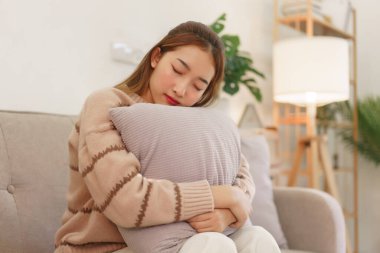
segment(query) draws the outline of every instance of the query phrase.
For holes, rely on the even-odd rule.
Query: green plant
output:
[[[352,133],[348,132],[348,130],[341,131],[341,135],[344,141],[351,146],[355,145],[358,149],[359,153],[372,162],[376,165],[380,165],[380,101],[380,97],[369,97],[358,101],[358,141],[355,143]],[[352,109],[349,115],[349,119],[352,119]]]
[[[239,36],[235,35],[225,34],[221,34],[225,26],[224,23],[226,19],[226,14],[222,14],[215,22],[210,25],[210,28],[219,35],[222,40],[224,44],[226,61],[225,68],[224,83],[223,90],[227,93],[231,95],[236,94],[239,90],[241,84],[247,87],[250,92],[258,101],[262,101],[262,94],[260,89],[257,85],[257,81],[252,75],[253,74],[262,78],[265,78],[264,74],[256,69],[253,65],[253,61],[248,53],[244,53],[239,50],[240,42]],[[247,73],[251,72],[251,76]]]

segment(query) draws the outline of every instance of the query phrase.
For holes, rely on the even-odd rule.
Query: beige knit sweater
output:
[[[109,112],[110,108],[130,105],[137,102],[143,102],[140,96],[134,94],[130,96],[120,90],[113,88],[106,88],[93,93],[87,99],[76,124],[69,138],[70,183],[67,195],[67,208],[62,219],[62,224],[55,236],[55,253],[62,252],[111,252],[127,246],[118,231],[117,225],[125,227],[138,227],[169,223],[188,219],[193,216],[214,210],[213,200],[209,184],[206,180],[189,183],[175,183],[165,180],[155,180],[144,178],[140,173],[140,164],[136,157],[126,149],[119,134],[110,119]],[[235,184],[253,198],[254,185],[245,160],[243,160]]]

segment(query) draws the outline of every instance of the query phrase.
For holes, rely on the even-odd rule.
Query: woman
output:
[[[201,252],[196,247],[207,248],[206,244],[211,245],[215,250],[218,245],[226,252],[230,252],[235,246],[242,249],[252,247],[252,236],[277,250],[274,240],[266,231],[259,229],[248,231],[234,241],[227,237],[220,237],[217,231],[222,231],[229,225],[239,228],[248,218],[255,186],[248,171],[248,164],[243,160],[235,185],[210,186],[206,180],[187,183],[175,183],[165,180],[153,180],[145,178],[139,173],[139,161],[134,155],[126,150],[119,134],[110,120],[109,108],[132,105],[137,102],[145,102],[176,106],[204,106],[209,104],[215,99],[223,78],[224,60],[222,41],[207,26],[196,22],[186,22],[174,28],[148,52],[133,74],[125,81],[115,87],[98,91],[88,97],[81,112],[77,123],[69,138],[70,171],[70,183],[67,197],[68,205],[62,219],[62,225],[56,234],[56,252],[110,252],[127,247],[116,226],[131,228],[164,224],[179,221],[187,221],[199,232],[211,232],[198,234],[186,242],[180,252]],[[146,213],[146,207],[148,203],[157,207],[154,214]],[[204,244],[205,236],[210,237]],[[128,252],[127,248],[121,252]]]

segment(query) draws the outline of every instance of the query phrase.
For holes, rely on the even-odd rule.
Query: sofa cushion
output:
[[[264,136],[262,135],[258,135],[247,130],[240,130],[241,137],[242,153],[244,154],[250,166],[250,171],[253,177],[256,187],[256,193],[252,203],[253,211],[250,217],[253,224],[261,226],[270,232],[277,242],[280,248],[287,248],[287,242],[281,227],[276,207],[273,198],[273,190],[271,181],[269,176],[270,162],[270,154],[268,144]]]
[[[46,253],[54,251],[54,235],[59,225],[61,217],[65,208],[65,196],[68,181],[67,168],[67,139],[73,123],[70,117],[45,114],[8,112],[0,111],[0,164],[1,168],[0,173],[0,246],[1,252],[11,253],[16,252]]]
[[[145,177],[159,179],[166,179],[176,182],[187,182],[207,179],[211,185],[232,184],[236,177],[240,164],[240,139],[237,127],[232,121],[221,112],[207,108],[177,107],[145,103],[139,103],[128,107],[114,108],[110,110],[111,118],[120,133],[127,148],[130,152],[134,153],[141,163],[141,172]],[[130,247],[137,252],[164,252],[170,247],[170,252],[175,252],[174,247],[179,248],[184,240],[197,233],[186,221],[176,223],[139,229],[119,229]],[[227,229],[226,234],[230,234],[235,230]]]

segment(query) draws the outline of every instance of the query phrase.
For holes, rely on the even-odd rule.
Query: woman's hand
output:
[[[216,209],[212,212],[204,213],[205,214],[198,215],[186,221],[199,233],[204,232],[222,232],[231,224],[236,222],[236,220],[234,216],[230,210],[228,209]]]
[[[248,196],[241,190],[237,187],[226,185],[220,185],[218,186],[211,186],[212,193],[214,198],[214,204],[216,209],[223,209],[228,208],[232,213],[235,217],[237,221],[229,226],[235,228],[240,228],[246,221],[249,217],[250,211],[251,213],[252,207],[251,202]]]

